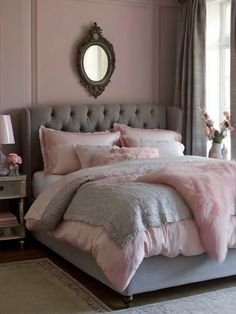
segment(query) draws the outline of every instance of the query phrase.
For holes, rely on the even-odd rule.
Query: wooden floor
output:
[[[71,275],[85,286],[107,305],[114,310],[124,308],[124,305],[120,295],[76,268],[76,267],[66,261],[39,243],[32,239],[27,239],[25,247],[22,251],[17,241],[0,241],[0,263],[30,259],[34,259],[38,258],[47,257],[60,267]],[[179,298],[191,295],[210,291],[236,285],[236,276],[226,278],[213,280],[205,282],[182,286],[180,287],[170,288],[152,292],[136,295],[133,300],[131,306],[137,306],[164,301],[167,300]]]

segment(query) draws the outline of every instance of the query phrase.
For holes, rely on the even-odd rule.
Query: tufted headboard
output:
[[[31,191],[31,176],[35,171],[43,169],[43,164],[40,147],[38,132],[40,126],[42,125],[46,127],[64,131],[73,131],[88,132],[101,131],[112,128],[113,123],[117,122],[134,127],[143,128],[158,128],[174,130],[182,133],[182,110],[176,107],[168,107],[151,104],[108,104],[104,105],[96,104],[87,105],[48,105],[22,109],[21,118],[22,152],[23,162],[23,172],[28,175],[28,194],[30,197]]]

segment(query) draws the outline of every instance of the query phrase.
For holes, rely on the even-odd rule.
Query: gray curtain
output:
[[[186,148],[185,153],[195,155],[206,156],[206,139],[203,135],[199,107],[201,106],[205,106],[205,48],[206,26],[206,4],[205,0],[186,0],[181,6],[179,18],[178,29],[176,76],[175,99],[175,105],[184,110],[184,130],[183,134],[184,142]]]
[[[230,83],[231,87],[230,90],[231,96],[230,103],[231,109],[230,107],[232,124],[234,126],[235,130],[235,131],[231,133],[231,159],[236,159],[236,0],[232,0],[231,5],[231,38],[230,42],[231,56],[231,64]]]

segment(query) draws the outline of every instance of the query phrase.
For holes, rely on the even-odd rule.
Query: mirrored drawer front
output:
[[[4,226],[6,227],[0,226],[0,241],[2,240],[14,238],[24,237],[24,233],[22,231],[20,227],[22,227],[19,225],[14,225],[10,226]]]
[[[18,181],[5,181],[0,182],[0,199],[8,198],[12,198],[23,197],[26,195],[26,183],[23,179],[23,181],[18,180]]]

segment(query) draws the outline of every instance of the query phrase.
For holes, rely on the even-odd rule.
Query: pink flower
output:
[[[229,112],[225,111],[224,113],[223,111],[223,114],[227,120],[230,120],[230,116]]]
[[[223,114],[224,114],[224,119],[220,124],[220,129],[218,130],[214,128],[214,122],[210,117],[205,109],[200,107],[199,109],[201,113],[201,119],[204,125],[203,133],[209,140],[213,140],[213,142],[218,143],[222,143],[222,141],[227,135],[227,131],[228,131],[232,132],[234,129],[231,124],[229,111],[228,113],[226,110]]]
[[[214,123],[215,122],[211,119],[207,119],[206,122],[206,123],[208,127],[213,127]]]
[[[22,164],[22,158],[18,155],[14,153],[10,153],[6,158],[5,162],[9,165],[12,164],[16,165],[17,164]]]

